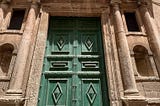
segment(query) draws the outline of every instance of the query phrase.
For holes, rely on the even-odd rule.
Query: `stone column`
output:
[[[111,2],[113,10],[114,20],[115,31],[116,33],[117,39],[117,43],[119,55],[120,63],[121,67],[121,71],[123,79],[124,88],[126,96],[127,95],[132,94],[136,94],[136,95],[138,94],[138,90],[137,89],[135,80],[134,75],[131,59],[131,58],[130,54],[127,40],[126,35],[125,33],[122,19],[119,7],[119,3],[121,2]]]
[[[0,25],[2,25],[3,18],[3,14],[4,15],[2,6],[3,4],[1,2],[0,7]]]
[[[4,0],[2,0],[0,4],[0,23],[1,27],[0,25],[0,30],[2,30],[3,24],[4,15],[5,11],[8,7],[8,3]]]
[[[149,41],[151,45],[152,53],[153,51],[155,58],[156,56],[155,60],[158,67],[158,72],[160,76],[160,68],[159,70],[160,66],[160,31],[158,29],[158,27],[157,27],[154,19],[150,14],[149,10],[148,10],[146,1],[142,1],[144,2],[140,2],[140,8],[139,8],[143,22],[149,39]]]
[[[26,23],[23,35],[20,43],[18,52],[14,68],[14,70],[16,73],[15,77],[14,78],[12,86],[10,86],[9,91],[8,89],[7,94],[21,95],[22,93],[22,88],[23,78],[25,71],[27,60],[27,56],[28,57],[31,44],[33,32],[34,26],[36,19],[36,15],[37,7],[38,7],[36,3],[32,3],[30,8],[26,22]]]

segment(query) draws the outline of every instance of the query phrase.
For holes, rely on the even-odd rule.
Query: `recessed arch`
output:
[[[9,69],[10,63],[13,55],[14,47],[12,44],[8,43],[3,43],[5,44],[0,45],[0,75],[3,76],[7,76]]]
[[[139,45],[142,46],[147,49],[149,55],[152,55],[153,54],[149,46],[149,45],[144,42],[134,42],[130,45],[130,49],[131,53],[134,53],[133,48],[134,50],[134,47]]]
[[[154,76],[154,72],[152,68],[152,65],[149,58],[150,58],[148,52],[148,51],[144,46],[140,45],[136,45],[133,49],[135,61],[138,73],[142,76]]]

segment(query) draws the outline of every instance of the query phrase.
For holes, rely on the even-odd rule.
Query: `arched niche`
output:
[[[13,54],[14,48],[15,47],[11,44],[7,43],[0,45],[0,76],[7,76],[9,69]]]
[[[145,47],[140,45],[136,45],[133,49],[135,61],[136,65],[137,71],[139,74],[139,75],[144,76],[154,76],[154,72],[152,66],[148,52],[148,51]]]

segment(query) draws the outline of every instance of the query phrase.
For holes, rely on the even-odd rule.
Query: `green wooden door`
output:
[[[105,75],[105,69],[103,57],[103,50],[101,37],[100,22],[100,18],[93,18],[59,17],[50,17],[50,22],[47,41],[42,76],[38,104],[38,106],[109,106],[107,87]]]

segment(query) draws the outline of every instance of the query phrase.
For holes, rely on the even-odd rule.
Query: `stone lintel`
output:
[[[50,15],[55,16],[80,16],[85,17],[83,16],[95,17],[99,16],[100,17],[103,11],[107,10],[108,8],[109,10],[109,5],[106,3],[96,3],[98,4],[94,3],[45,3],[40,6],[42,6],[42,10],[46,10],[45,11],[49,12]]]

